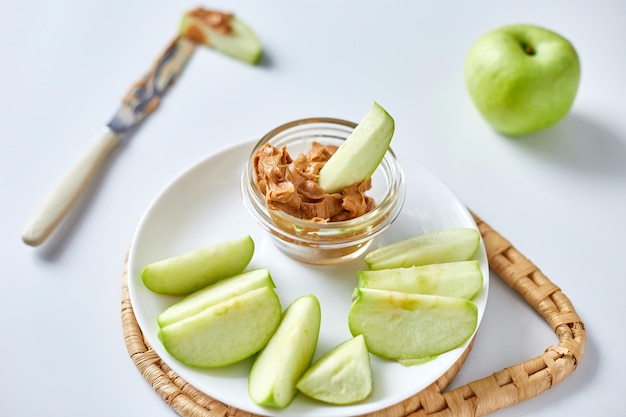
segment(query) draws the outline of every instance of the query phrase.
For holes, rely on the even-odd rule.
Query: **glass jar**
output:
[[[389,227],[397,217],[404,203],[405,189],[403,172],[392,150],[387,151],[382,161],[372,176],[372,188],[365,193],[374,199],[376,206],[373,210],[353,219],[342,221],[322,223],[301,219],[278,210],[269,209],[266,203],[266,198],[257,185],[256,174],[253,159],[258,150],[268,143],[278,148],[285,146],[290,155],[294,158],[300,153],[307,153],[315,142],[340,146],[356,127],[355,123],[339,119],[329,118],[308,118],[294,121],[284,124],[270,131],[253,148],[242,175],[241,188],[243,201],[247,209],[260,225],[271,234],[274,242],[283,253],[299,261],[310,264],[333,264],[353,259],[362,254],[370,244],[373,238]]]

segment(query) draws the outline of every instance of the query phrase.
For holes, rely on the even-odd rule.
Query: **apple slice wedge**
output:
[[[164,311],[157,317],[157,321],[160,327],[164,326],[194,315],[211,306],[228,299],[252,290],[263,287],[275,289],[275,285],[268,270],[263,268],[259,268],[241,273],[232,277],[224,279],[208,286],[189,295],[183,299],[173,304]]]
[[[276,330],[280,322],[282,310],[279,299],[274,290],[268,287],[262,287],[231,298],[211,306],[192,316],[162,327],[159,332],[158,336],[166,350],[175,358],[186,365],[204,368],[221,367],[238,362],[253,355],[265,346]]]
[[[184,14],[180,27],[180,34],[190,39],[244,62],[254,65],[259,62],[262,52],[262,46],[257,36],[249,26],[232,14],[209,10],[201,8],[197,8]]]
[[[358,335],[339,344],[319,358],[303,375],[297,383],[298,390],[309,397],[329,404],[344,405],[356,403],[365,399],[371,394],[373,385],[370,357],[363,335]]]
[[[251,237],[247,235],[166,259],[152,263],[144,267],[141,274],[144,285],[153,292],[171,295],[187,295],[218,281],[241,273],[249,263],[254,253],[254,243]]]
[[[358,287],[367,288],[444,296],[471,299],[475,297],[482,287],[483,283],[483,277],[479,262],[474,260],[432,264],[400,268],[364,271],[358,271]]]
[[[476,305],[471,301],[465,299],[361,288],[357,288],[354,294],[355,298],[350,310],[348,319],[350,331],[354,336],[362,334],[370,352],[382,358],[410,363],[410,360],[419,359],[443,353],[462,345],[476,330],[478,311]]]
[[[374,270],[415,266],[430,264],[463,261],[471,259],[478,249],[480,240],[480,233],[472,228],[448,228],[427,232],[377,249],[367,254],[365,261],[370,270]]]
[[[250,398],[256,403],[260,405],[278,408],[284,408],[291,403],[297,393],[296,384],[302,375],[310,365],[317,346],[321,319],[321,311],[318,299],[313,295],[306,295],[298,298],[291,303],[285,311],[280,325],[271,339],[258,355],[253,364],[249,375],[248,388]]]
[[[388,149],[395,129],[395,121],[378,103],[374,103],[370,110],[353,131],[326,163],[319,172],[318,183],[323,190],[330,194],[341,191],[346,187],[370,178],[380,163]]]

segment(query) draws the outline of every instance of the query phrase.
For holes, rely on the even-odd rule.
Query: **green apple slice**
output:
[[[358,271],[358,287],[367,288],[453,297],[469,299],[473,299],[482,288],[483,278],[479,262],[475,260],[462,261],[398,268],[364,271]]]
[[[211,306],[228,299],[252,290],[263,287],[276,288],[268,269],[261,268],[248,271],[243,273],[217,282],[193,293],[169,307],[157,317],[157,321],[160,327],[164,326],[194,315]]]
[[[328,193],[340,192],[346,187],[370,178],[380,163],[388,149],[393,136],[395,126],[394,119],[378,103],[374,103],[370,110],[319,172],[318,185]]]
[[[256,34],[249,26],[233,15],[201,9],[197,9],[192,11],[185,13],[181,22],[180,33],[189,38],[234,58],[253,65],[257,64],[260,60],[262,52],[262,46]],[[221,24],[225,24],[221,27],[230,27],[231,31],[218,30],[215,25]],[[213,21],[213,26],[209,21]]]
[[[297,393],[296,384],[302,375],[310,365],[317,346],[321,317],[320,303],[314,295],[306,295],[298,298],[292,302],[283,314],[283,318],[275,334],[259,354],[252,366],[249,376],[248,387],[250,398],[256,403],[260,405],[278,408],[284,408],[291,403]]]
[[[172,295],[187,295],[218,281],[241,273],[249,263],[254,253],[254,243],[252,238],[248,235],[159,261],[147,265],[141,272],[142,280],[147,288],[156,293]]]
[[[216,304],[192,316],[160,328],[158,336],[166,350],[175,358],[186,365],[204,368],[221,367],[238,362],[253,355],[263,348],[275,332],[280,322],[282,310],[278,296],[272,288],[264,287],[249,291]]]
[[[478,312],[475,303],[465,299],[361,288],[354,291],[356,296],[349,313],[349,329],[354,336],[362,334],[370,352],[383,358],[409,363],[413,359],[424,358],[446,352],[463,344],[476,330]]]
[[[309,397],[329,404],[342,405],[352,404],[364,400],[371,394],[373,385],[370,357],[363,335],[358,335],[340,344],[324,354],[306,371],[297,383],[298,390]]]
[[[369,268],[373,270],[415,266],[430,264],[463,261],[471,259],[479,248],[480,234],[477,230],[470,228],[447,228],[428,232],[382,247],[366,254],[365,261]]]

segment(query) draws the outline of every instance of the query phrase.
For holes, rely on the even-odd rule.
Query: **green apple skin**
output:
[[[440,356],[438,355],[432,355],[428,356],[419,358],[403,359],[398,359],[397,361],[402,365],[406,367],[421,365],[429,362],[434,360]]]
[[[375,102],[368,112],[319,172],[318,183],[323,190],[329,193],[341,192],[344,188],[370,178],[382,160],[390,145],[395,129],[395,121],[384,108]]]
[[[177,360],[187,365],[202,368],[223,367],[240,361],[253,355],[263,348],[273,335],[280,323],[282,310],[279,298],[273,289],[264,287],[249,291],[216,304],[190,317],[178,321],[161,328],[158,336],[166,350]]]
[[[350,309],[348,323],[353,336],[363,334],[369,351],[382,358],[399,361],[408,364],[417,359],[421,361],[425,358],[443,353],[460,346],[471,337],[477,326],[478,309],[473,302],[465,299],[362,288],[355,290],[355,299]]]
[[[364,400],[371,394],[373,387],[373,380],[371,368],[370,355],[362,335],[358,335],[339,344],[319,358],[303,375],[297,383],[298,390],[309,397],[322,402],[337,405],[353,404]]]
[[[247,271],[229,278],[224,279],[195,292],[187,296],[180,301],[173,304],[160,314],[157,319],[160,328],[196,314],[213,305],[257,288],[266,287],[274,289],[275,285],[268,270],[263,268]]]
[[[563,118],[569,111],[576,97],[581,75],[581,67],[579,57],[575,48],[569,41],[560,35],[544,28],[526,24],[518,24],[501,27],[489,32],[479,38],[471,48],[465,60],[465,80],[468,91],[480,113],[495,130],[505,135],[516,136],[528,134],[549,127]]]
[[[145,286],[155,293],[171,295],[188,295],[218,281],[242,273],[251,260],[254,252],[254,243],[251,237],[247,235],[166,259],[152,263],[143,268],[141,276]]]
[[[441,263],[417,266],[358,272],[358,286],[362,288],[369,288],[452,297],[472,299],[478,294],[483,284],[483,277],[479,262],[475,260]]]
[[[273,337],[256,357],[249,374],[248,387],[250,398],[259,405],[283,409],[293,401],[297,392],[296,384],[302,375],[310,365],[317,346],[321,321],[321,309],[318,299],[313,295],[306,295],[298,298],[291,303],[285,311],[281,322]]]
[[[365,256],[365,261],[369,269],[374,270],[416,266],[430,264],[463,261],[471,259],[477,251],[480,241],[480,234],[477,230],[470,228],[447,228],[426,232],[371,251]]]

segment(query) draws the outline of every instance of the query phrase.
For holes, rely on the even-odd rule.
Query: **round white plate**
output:
[[[139,326],[153,349],[177,374],[206,394],[224,403],[245,411],[268,416],[345,417],[369,413],[400,402],[425,388],[441,376],[457,361],[469,342],[423,365],[408,367],[371,356],[374,386],[372,395],[362,403],[346,406],[332,406],[316,402],[299,394],[287,408],[282,410],[259,407],[250,400],[247,391],[247,378],[252,358],[228,367],[215,369],[197,369],[183,365],[170,356],[159,341],[156,317],[179,298],[154,294],[141,283],[140,270],[149,263],[248,234],[255,240],[255,253],[248,268],[268,268],[277,286],[276,290],[284,308],[300,295],[313,294],[320,300],[322,315],[319,342],[314,360],[339,343],[351,337],[347,324],[352,292],[356,285],[357,271],[366,268],[363,258],[338,266],[312,266],[299,263],[283,255],[246,211],[240,196],[240,175],[253,146],[251,142],[229,148],[207,157],[183,173],[164,189],[146,211],[133,238],[129,256],[129,285],[130,297]],[[403,166],[407,185],[406,199],[402,212],[394,224],[375,240],[371,249],[430,230],[453,227],[476,227],[471,215],[450,190],[432,174],[416,163]],[[480,262],[484,278],[484,287],[474,300],[478,307],[480,324],[487,300],[489,273],[485,250],[482,243],[476,256]]]

